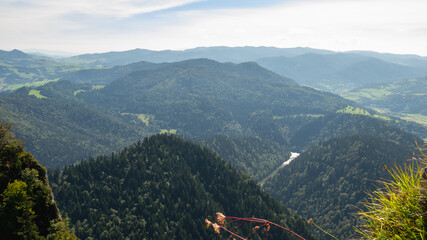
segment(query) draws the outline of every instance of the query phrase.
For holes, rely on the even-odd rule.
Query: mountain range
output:
[[[367,84],[387,82],[417,77],[421,77],[427,75],[427,67],[415,65],[406,65],[389,62],[376,58],[353,53],[340,53],[324,55],[309,53],[294,57],[276,57],[257,60],[260,65],[275,72],[293,79],[301,84],[331,92],[342,93],[361,87]]]
[[[160,51],[155,51],[143,49],[136,49],[127,51],[90,54],[85,54],[67,58],[50,58],[27,54],[15,49],[9,52],[1,51],[0,56],[10,61],[0,65],[6,68],[2,71],[7,71],[7,67],[19,65],[28,69],[16,69],[9,71],[9,75],[20,73],[21,78],[28,82],[42,79],[45,75],[32,71],[33,78],[21,77],[29,71],[28,62],[42,62],[38,65],[48,65],[47,69],[60,75],[67,72],[67,68],[73,71],[79,68],[93,68],[121,66],[143,61],[156,63],[180,61],[199,58],[207,58],[221,62],[241,63],[251,61],[256,62],[270,70],[291,78],[302,84],[338,93],[350,90],[359,85],[358,79],[365,83],[389,81],[415,77],[423,77],[427,75],[426,58],[415,55],[403,55],[371,52],[365,51],[335,52],[326,50],[307,48],[244,47],[203,47],[179,51],[168,50]],[[61,69],[61,71],[52,71],[52,66]]]
[[[190,52],[162,51],[162,63],[155,63],[159,52],[139,50],[104,54],[81,55],[73,58],[54,60],[62,66],[78,66],[75,70],[53,72],[58,79],[38,87],[24,87],[14,91],[3,92],[0,98],[0,120],[13,123],[16,134],[26,142],[27,150],[51,170],[49,177],[61,210],[71,218],[72,228],[79,237],[100,239],[141,238],[174,238],[185,239],[211,236],[209,232],[197,228],[203,217],[211,217],[217,209],[233,215],[262,217],[281,222],[286,217],[284,224],[311,236],[301,218],[292,213],[255,185],[289,158],[291,150],[302,154],[266,181],[262,187],[306,218],[314,217],[315,221],[342,238],[352,237],[351,226],[358,222],[351,217],[352,205],[358,205],[366,196],[364,191],[374,188],[374,179],[386,177],[381,164],[403,163],[414,150],[415,142],[427,137],[427,129],[421,125],[404,121],[361,106],[364,102],[357,103],[334,94],[312,88],[260,66],[271,58],[277,58],[301,69],[295,73],[317,76],[339,76],[334,84],[342,77],[355,84],[382,71],[399,73],[402,78],[422,71],[423,57],[411,56],[386,55],[362,52],[340,53],[309,49],[241,48],[202,48]],[[175,62],[164,61],[167,57],[179,59],[187,54],[202,55],[208,53],[226,58],[227,50],[241,52],[241,57],[260,62],[224,63],[205,58],[192,59]],[[387,86],[390,75],[383,75],[382,79],[375,77],[366,82],[381,82],[379,86]],[[39,59],[16,51],[11,51],[18,58]],[[147,61],[135,62],[143,53],[152,58]],[[252,209],[258,204],[266,207],[259,211]],[[405,85],[403,81],[392,83],[400,88]],[[7,58],[11,65],[6,68],[12,69],[14,58]],[[283,233],[271,233],[274,239]],[[422,109],[423,104],[415,101],[415,105]],[[274,56],[280,50],[284,56]],[[276,61],[279,70],[282,62]],[[415,78],[422,83],[424,78]],[[407,90],[413,91],[415,84]],[[221,156],[227,163],[215,155]]]
[[[167,50],[159,51],[155,51],[144,49],[137,49],[120,52],[111,52],[79,55],[63,59],[65,63],[92,66],[110,66],[125,65],[136,62],[145,61],[157,63],[182,61],[184,60],[202,58],[208,58],[216,61],[223,62],[244,63],[242,62],[254,61],[261,58],[279,56],[286,56],[291,57],[301,55],[307,53],[316,53],[323,54],[334,53],[331,51],[308,48],[284,48],[286,49],[271,47],[198,47],[200,48],[189,49],[181,51]]]

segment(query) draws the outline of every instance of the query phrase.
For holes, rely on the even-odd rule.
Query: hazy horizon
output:
[[[263,1],[247,0],[154,0],[140,1],[132,0],[92,1],[81,0],[69,1],[37,0],[4,0],[0,6],[1,15],[0,20],[0,49],[7,50],[17,49],[25,51],[31,50],[43,52],[61,52],[69,55],[138,49],[163,50],[182,50],[200,47],[223,46],[233,47],[240,46],[270,46],[280,48],[305,47],[343,52],[356,50],[400,54],[414,54],[427,57],[427,16],[425,12],[427,1],[421,0],[340,0],[267,0]]]
[[[249,47],[260,48],[264,47],[266,48],[270,48],[287,49],[285,48],[280,48],[273,46],[197,46],[193,48],[181,49],[157,49],[137,48],[121,50],[115,50],[113,49],[108,51],[100,52],[80,52],[80,53],[60,51],[53,50],[33,49],[0,49],[4,51],[9,51],[18,50],[28,54],[38,55],[50,57],[55,58],[63,58],[70,57],[87,54],[101,54],[111,52],[123,52],[137,50],[162,51],[185,51],[200,48],[211,48],[221,47],[240,48]],[[337,53],[365,52],[371,52],[383,54],[409,55],[414,55],[420,57],[427,57],[427,56],[417,54],[407,53],[400,53],[382,52],[370,50],[365,50],[357,49],[359,50],[338,51],[327,49],[312,48],[312,49],[321,50],[331,51]],[[292,48],[311,48],[309,47],[297,46]]]

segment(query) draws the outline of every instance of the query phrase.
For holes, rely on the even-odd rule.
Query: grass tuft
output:
[[[402,167],[395,166],[393,170],[386,169],[392,177],[392,181],[381,181],[382,188],[375,191],[369,194],[369,201],[365,203],[366,210],[362,210],[358,213],[365,221],[364,225],[359,226],[357,232],[361,234],[363,239],[375,239],[379,240],[398,239],[425,239],[426,232],[423,225],[423,208],[420,202],[420,185],[423,169],[413,163]]]

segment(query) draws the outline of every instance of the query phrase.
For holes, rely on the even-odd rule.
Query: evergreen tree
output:
[[[35,160],[32,155],[25,151],[21,142],[14,137],[10,130],[11,124],[0,124],[0,231],[5,239],[44,239],[46,236],[49,239],[76,239],[75,235],[70,232],[66,225],[60,226],[62,223],[61,217],[52,196],[51,190],[47,183],[46,173],[46,169]]]
[[[314,239],[303,220],[266,193],[252,180],[246,175],[230,167],[230,165],[207,149],[173,135],[159,134],[146,139],[110,156],[103,156],[66,167],[63,172],[55,171],[51,173],[50,178],[55,195],[59,205],[69,217],[78,237],[82,238],[109,239],[217,239],[214,233],[204,228],[204,219],[219,211],[232,215],[260,217],[271,220],[296,231],[308,239]],[[280,231],[272,231],[268,239],[295,239],[290,235]]]

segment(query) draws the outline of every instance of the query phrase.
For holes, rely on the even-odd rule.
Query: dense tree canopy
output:
[[[9,130],[10,125],[0,123],[0,231],[4,239],[76,239],[74,235],[70,233],[66,226],[62,221],[59,212],[53,199],[51,190],[47,183],[46,173],[46,169],[35,160],[32,155],[24,151],[22,144],[13,135]]]
[[[122,148],[144,137],[148,134],[140,127],[133,125],[127,124],[116,116],[102,112],[79,102],[74,98],[73,93],[80,87],[69,83],[54,83],[44,86],[38,91],[47,98],[38,98],[29,94],[30,89],[23,88],[6,96],[0,97],[0,120],[14,123],[16,133],[19,138],[25,140],[27,150],[31,152],[45,167],[52,167],[61,166],[79,161],[88,157],[120,150]]]
[[[219,135],[211,139],[204,141],[202,143],[215,152],[221,157],[237,169],[242,171],[252,177],[255,181],[259,182],[285,161],[288,159],[291,154],[288,147],[269,140],[265,140],[258,137],[232,138],[223,135]]]
[[[352,136],[341,138],[334,138],[311,147],[286,167],[282,168],[277,175],[263,184],[264,188],[274,196],[306,218],[313,218],[321,226],[338,237],[346,239],[353,236],[356,224],[358,220],[354,215],[367,196],[366,192],[375,189],[376,180],[389,178],[387,171],[383,168],[383,164],[390,166],[394,164],[403,164],[415,149],[415,141],[413,147],[403,144],[405,138],[408,142],[412,136],[402,133],[400,142],[380,136]]]
[[[90,159],[79,164],[66,167],[62,173],[59,169],[50,174],[50,179],[60,208],[71,218],[72,226],[78,236],[84,239],[91,237],[98,239],[205,239],[216,238],[211,231],[206,230],[204,226],[204,218],[211,218],[218,210],[230,216],[249,216],[265,218],[281,224],[310,239],[314,239],[306,227],[305,221],[293,213],[258,187],[256,183],[247,176],[232,168],[209,150],[174,136],[162,134],[148,138],[129,147],[117,154]],[[289,235],[280,231],[272,231],[269,239],[294,239]]]

